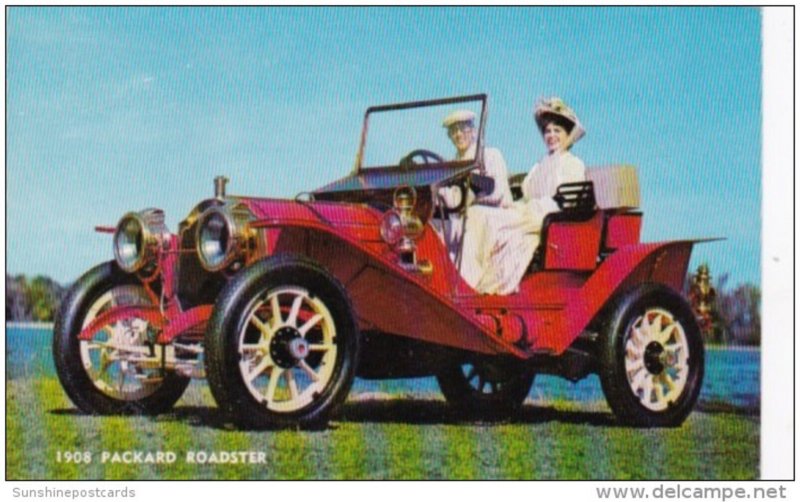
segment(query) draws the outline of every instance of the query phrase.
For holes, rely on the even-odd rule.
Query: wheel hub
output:
[[[305,339],[301,338],[294,338],[289,344],[289,350],[292,356],[296,359],[303,359],[307,356],[309,352],[309,348],[308,343]]]
[[[658,374],[662,373],[665,367],[664,354],[664,347],[659,342],[653,341],[648,344],[645,350],[644,359],[644,364],[647,370],[652,374]]]
[[[285,326],[277,330],[270,343],[270,355],[272,359],[279,367],[286,368],[291,368],[308,355],[309,351],[308,343],[301,335],[297,329],[289,326]]]

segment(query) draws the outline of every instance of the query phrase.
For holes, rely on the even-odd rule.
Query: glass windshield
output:
[[[475,152],[474,144],[478,141],[483,105],[482,97],[456,99],[448,99],[445,104],[436,101],[417,104],[390,105],[372,108],[367,117],[367,129],[362,155],[361,168],[369,168],[399,166],[404,163],[408,166],[418,166],[436,164],[458,160],[465,161],[474,160]],[[449,129],[443,126],[443,120],[456,112],[463,112],[454,116],[459,119],[474,116],[473,122],[474,126],[471,130],[460,121]],[[462,158],[457,159],[456,142],[463,148],[466,142],[473,144],[473,148],[468,148]]]

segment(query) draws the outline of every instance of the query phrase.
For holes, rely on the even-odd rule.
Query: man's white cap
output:
[[[474,123],[476,116],[472,111],[466,110],[456,110],[448,115],[443,121],[443,127],[448,128],[452,125],[457,123],[466,122]]]

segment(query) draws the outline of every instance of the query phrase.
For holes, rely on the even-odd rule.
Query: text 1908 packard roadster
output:
[[[115,259],[91,269],[74,284],[63,303],[55,327],[53,349],[59,378],[70,399],[82,410],[91,414],[158,413],[171,409],[192,378],[206,378],[216,402],[227,417],[242,427],[321,426],[345,399],[355,378],[378,379],[436,376],[447,402],[470,416],[506,416],[523,404],[536,374],[557,374],[574,381],[598,372],[608,403],[621,424],[668,427],[682,423],[695,404],[703,377],[704,349],[695,316],[681,293],[694,240],[641,244],[638,180],[632,166],[589,168],[587,183],[561,187],[556,198],[562,210],[545,218],[539,248],[515,295],[479,295],[464,282],[448,250],[458,246],[439,231],[451,212],[464,213],[466,208],[442,208],[436,194],[440,187],[459,187],[464,194],[481,177],[487,105],[485,94],[368,108],[355,167],[349,176],[291,200],[226,195],[224,178],[216,178],[214,196],[199,203],[172,234],[165,225],[163,211],[151,208],[123,215],[116,227],[97,227],[112,234]],[[442,116],[456,108],[472,107],[479,118],[475,159],[446,161],[441,153],[453,150],[438,125]]]

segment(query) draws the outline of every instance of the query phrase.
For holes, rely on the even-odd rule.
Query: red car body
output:
[[[693,244],[706,239],[645,243],[638,243],[640,216],[627,214],[607,216],[601,211],[590,221],[565,224],[562,232],[555,237],[565,258],[553,258],[545,269],[525,276],[517,293],[503,296],[478,294],[464,282],[433,228],[427,227],[418,244],[418,255],[431,261],[434,270],[429,274],[410,273],[398,265],[398,255],[380,237],[381,211],[367,206],[355,206],[347,202],[318,201],[306,202],[236,197],[237,202],[247,207],[257,217],[251,226],[261,230],[266,246],[266,256],[278,253],[299,253],[321,264],[346,286],[363,329],[374,329],[426,342],[487,354],[507,354],[525,359],[537,354],[560,355],[580,335],[615,292],[631,285],[646,282],[662,284],[678,292],[682,291]],[[184,311],[174,309],[163,314],[157,307],[123,308],[109,313],[82,331],[80,338],[89,338],[97,326],[135,314],[143,316],[164,327],[160,341],[165,344],[189,329],[197,330],[210,317],[212,304],[206,304]],[[174,254],[191,250],[177,248],[164,256],[160,274],[165,278],[176,277]],[[606,259],[590,267],[602,246],[614,250]],[[180,237],[174,234],[171,242],[178,242]]]
[[[143,320],[158,333],[154,345],[167,346],[178,340],[202,345],[221,289],[243,270],[271,256],[299,256],[318,265],[343,286],[362,340],[355,375],[369,378],[391,378],[437,374],[440,367],[433,353],[440,349],[451,354],[473,355],[502,366],[504,360],[536,372],[556,373],[575,380],[595,371],[610,358],[599,349],[579,347],[582,337],[593,344],[609,322],[622,295],[644,284],[681,295],[694,240],[642,243],[640,237],[643,215],[633,207],[594,207],[573,219],[563,218],[549,223],[543,235],[537,266],[524,276],[517,293],[504,296],[478,294],[465,283],[435,228],[435,188],[448,180],[469,175],[480,163],[480,154],[474,163],[446,166],[426,165],[411,169],[401,166],[379,169],[356,169],[352,174],[293,200],[228,196],[221,185],[214,197],[200,203],[182,223],[178,233],[162,233],[152,248],[151,266],[136,273],[151,300],[149,305],[123,305],[107,309],[77,330],[76,339],[89,342],[101,328],[133,318]],[[229,214],[244,215],[247,238],[239,259],[217,271],[203,270],[198,261],[198,225],[210,208],[221,208]],[[415,260],[428,264],[426,270],[405,266],[401,254],[381,236],[381,226],[396,190],[411,186],[418,192],[414,211],[424,228],[415,239]],[[380,108],[424,106],[426,102],[370,108],[366,117]],[[651,368],[667,360],[660,352],[648,359]],[[691,320],[684,320],[682,327],[691,336]],[[666,422],[683,421],[684,411]],[[692,387],[689,405],[694,403],[697,391]],[[694,364],[699,349],[692,345]],[[455,103],[472,97],[450,99]],[[479,94],[484,110],[486,97]]]

